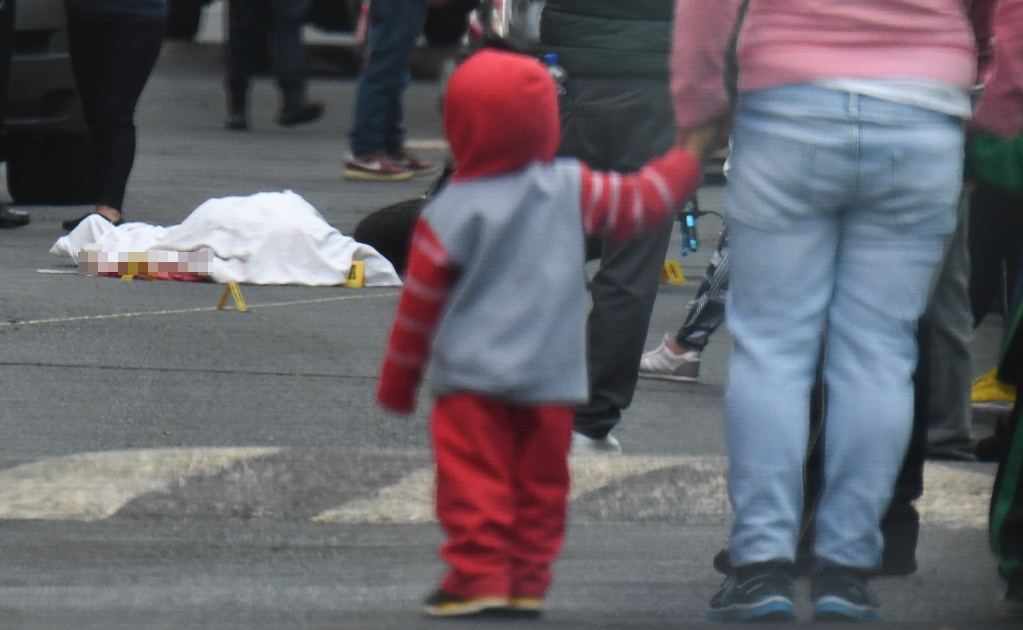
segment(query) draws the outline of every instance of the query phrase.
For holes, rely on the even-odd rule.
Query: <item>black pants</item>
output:
[[[0,0],[4,7],[0,11],[0,123],[3,122],[6,111],[6,97],[8,84],[13,43],[15,4],[15,0]],[[0,158],[3,158],[2,145],[2,127],[0,127]]]
[[[69,48],[74,75],[81,99],[92,149],[96,185],[98,192],[97,205],[105,205],[121,211],[128,178],[133,166],[136,147],[135,111],[139,98],[158,57],[163,39],[163,21],[95,21],[83,19],[68,19]]]
[[[1016,195],[989,184],[978,182],[971,195],[968,233],[970,257],[970,296],[975,326],[979,325],[987,313],[993,310],[1003,315],[1009,306],[1008,290],[1015,285],[1015,275],[1018,265],[1020,245],[1023,241],[1023,196]]]

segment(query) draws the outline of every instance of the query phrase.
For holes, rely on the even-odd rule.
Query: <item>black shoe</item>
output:
[[[18,210],[13,210],[7,207],[0,206],[0,229],[13,229],[27,225],[30,221],[30,217],[27,212]]]
[[[105,216],[97,212],[90,212],[79,217],[62,222],[62,228],[68,231],[72,231],[87,217],[94,214],[106,220],[116,226],[123,224],[123,219],[120,218],[115,221],[111,221]]]
[[[293,126],[308,123],[317,120],[323,115],[324,109],[323,104],[312,102],[305,102],[299,104],[289,105],[285,105],[280,112],[277,122],[283,126]]]
[[[736,572],[726,578],[719,592],[711,599],[708,619],[721,622],[777,622],[794,620],[794,610],[792,598],[792,579],[787,563],[761,563],[738,568]]]
[[[835,565],[825,565],[812,577],[811,594],[813,605],[813,621],[881,621],[880,605],[867,588],[867,571]]]
[[[243,112],[235,112],[228,115],[225,124],[225,126],[228,130],[241,131],[249,129],[248,116]]]
[[[463,598],[448,594],[439,588],[425,600],[423,606],[423,611],[427,616],[436,617],[470,617],[495,614],[503,616],[508,613],[510,606],[510,598],[497,596],[489,597]]]

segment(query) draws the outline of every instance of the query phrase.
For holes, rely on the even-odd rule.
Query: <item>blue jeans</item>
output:
[[[876,567],[882,550],[881,520],[889,504],[910,435],[913,415],[913,374],[917,363],[916,325],[926,306],[929,286],[942,256],[945,240],[955,224],[963,155],[961,123],[955,119],[932,111],[809,85],[795,85],[742,94],[733,131],[732,168],[726,188],[726,219],[732,262],[726,320],[735,341],[725,399],[726,433],[730,466],[728,482],[734,517],[729,549],[734,565],[795,558],[803,500],[803,461],[806,451],[811,394],[823,339],[828,349],[822,367],[827,390],[824,485],[817,514],[814,553],[824,560],[852,567]]]
[[[350,147],[353,154],[360,155],[381,151],[395,152],[403,147],[405,140],[402,98],[411,79],[410,70],[411,57],[424,26],[428,8],[428,0],[373,0],[370,7],[369,60],[361,75],[350,137]]]

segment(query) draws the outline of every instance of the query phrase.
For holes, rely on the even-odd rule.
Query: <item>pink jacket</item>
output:
[[[751,0],[738,46],[739,92],[832,78],[911,78],[937,80],[970,89],[976,79],[976,50],[974,38],[962,0],[857,0],[849,2],[821,2],[817,0]],[[728,104],[722,78],[723,60],[740,0],[677,0],[672,58],[672,90],[679,127],[689,128],[707,121],[724,111]]]
[[[983,77],[985,85],[981,98],[975,110],[972,123],[977,126],[1007,138],[1023,133],[1023,0],[1000,0],[995,12],[993,30],[995,38],[994,57],[986,77]]]

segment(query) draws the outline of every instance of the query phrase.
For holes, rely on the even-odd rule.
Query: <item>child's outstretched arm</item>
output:
[[[661,226],[673,216],[673,212],[696,192],[701,176],[701,165],[692,154],[677,148],[649,162],[637,173],[628,175],[612,171],[595,171],[582,164],[582,196],[583,227],[587,234],[607,233],[613,240],[622,241]]]
[[[446,251],[429,226],[422,218],[418,220],[411,242],[404,289],[400,298],[383,365],[377,395],[378,402],[385,408],[395,412],[408,413],[414,410],[416,393],[428,360],[430,343],[441,316],[454,276]]]

